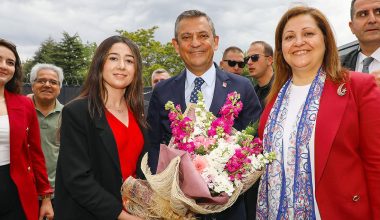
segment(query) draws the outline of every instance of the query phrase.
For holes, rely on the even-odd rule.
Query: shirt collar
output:
[[[57,112],[61,112],[64,106],[60,103],[58,99],[56,99],[56,103],[55,107],[53,111]]]
[[[370,56],[372,57],[379,62],[380,62],[380,47],[378,48],[376,48],[378,49],[374,51]],[[362,63],[365,58],[367,58],[366,54],[365,56],[360,50],[358,59],[359,63],[363,64]]]
[[[274,72],[269,82],[265,85],[261,87],[257,84],[256,83],[256,87],[260,89],[264,89],[269,88],[270,89],[274,79]]]
[[[207,86],[213,85],[211,84],[214,83],[216,78],[216,69],[214,65],[214,63],[205,73],[200,76],[205,82]],[[189,85],[193,84],[195,79],[195,78],[199,76],[197,76],[188,69],[186,67],[186,80],[188,84]]]
[[[61,112],[64,106],[64,105],[61,104],[58,99],[57,100],[56,98],[55,107],[49,114],[53,112]],[[36,110],[40,111],[35,105],[34,103],[34,105]],[[35,104],[34,96],[33,94],[32,99],[33,97],[33,101]]]

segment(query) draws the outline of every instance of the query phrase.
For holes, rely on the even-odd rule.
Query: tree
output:
[[[83,44],[81,39],[77,33],[72,36],[70,36],[67,32],[63,32],[63,37],[59,43],[55,42],[52,38],[49,38],[42,43],[41,46],[32,59],[25,62],[23,66],[26,77],[26,81],[28,81],[30,71],[33,66],[38,63],[50,63],[60,67],[63,69],[65,79],[64,81],[64,85],[78,86],[82,85],[91,61],[91,59],[96,47],[96,43],[89,43]]]
[[[29,82],[29,75],[32,67],[38,63],[54,63],[53,55],[57,48],[57,43],[50,37],[42,43],[41,46],[37,52],[35,52],[35,56],[31,59],[28,59],[23,65],[23,69],[25,77],[25,82]]]
[[[184,68],[184,64],[180,58],[176,53],[174,48],[170,42],[163,44],[161,42],[154,40],[154,32],[158,29],[157,25],[149,29],[139,29],[134,32],[130,32],[122,30],[116,30],[120,35],[128,38],[135,42],[138,46],[142,57],[143,69],[144,85],[147,86],[151,85],[151,74],[155,69],[159,68],[163,68],[169,71],[173,75],[177,74]]]
[[[91,50],[91,45],[84,45],[81,40],[78,34],[71,36],[66,32],[64,32],[61,42],[57,45],[57,49],[55,53],[53,53],[54,64],[62,68],[65,74],[65,80],[66,84],[71,85],[82,85],[85,76],[91,60],[91,56],[89,56],[88,50]]]

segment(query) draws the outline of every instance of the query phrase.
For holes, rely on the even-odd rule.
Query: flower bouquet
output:
[[[206,110],[202,93],[198,92],[198,103],[189,105],[183,115],[179,106],[170,101],[165,105],[165,109],[169,111],[169,118],[171,122],[172,138],[168,146],[161,145],[158,166],[156,175],[152,175],[147,164],[147,154],[143,158],[141,166],[147,180],[137,180],[131,177],[126,180],[122,187],[122,192],[126,209],[131,213],[147,219],[192,219],[195,213],[201,214],[218,213],[228,208],[235,202],[239,195],[243,193],[256,182],[264,171],[265,164],[269,163],[275,159],[274,152],[264,153],[261,140],[253,136],[256,130],[252,124],[240,132],[233,128],[234,119],[237,117],[243,106],[239,94],[235,92],[228,94],[226,101],[219,113],[220,117],[216,118],[212,113]]]

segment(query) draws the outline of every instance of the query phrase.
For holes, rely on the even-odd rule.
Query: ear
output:
[[[177,53],[178,55],[179,53],[179,49],[178,40],[174,38],[172,38],[172,44],[174,47]]]
[[[273,62],[273,57],[272,56],[268,56],[267,58],[268,62],[268,65],[272,66]]]
[[[219,36],[215,36],[214,39],[214,50],[215,52],[218,48],[219,42]]]
[[[351,20],[349,23],[349,26],[351,30],[352,34],[355,34],[353,30],[353,22]]]

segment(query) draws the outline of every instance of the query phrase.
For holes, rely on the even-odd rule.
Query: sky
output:
[[[305,0],[301,1],[283,0],[190,0],[186,1],[175,0],[37,0],[0,0],[0,37],[11,41],[17,45],[20,56],[23,61],[32,57],[43,41],[51,37],[56,41],[60,41],[64,30],[71,35],[78,34],[83,42],[94,42],[98,44],[107,37],[117,34],[115,30],[123,30],[132,32],[142,28],[146,29],[155,26],[159,27],[155,34],[155,39],[163,43],[170,42],[174,34],[174,25],[176,18],[181,12],[191,9],[198,9],[208,14],[214,22],[216,33],[220,36],[219,47],[215,54],[214,59],[218,64],[225,49],[230,46],[238,46],[245,52],[248,48],[250,43],[257,40],[263,40],[274,46],[274,34],[278,21],[288,8],[298,5],[305,5],[317,8],[327,16],[334,30],[338,46],[348,43],[356,39],[349,29],[348,23],[350,19],[350,0]]]

